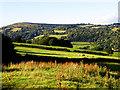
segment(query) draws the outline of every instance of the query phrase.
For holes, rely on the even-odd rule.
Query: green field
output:
[[[91,43],[89,42],[71,42],[71,44],[76,45],[84,44],[82,45],[86,44],[84,45],[89,45]],[[92,42],[91,42],[92,44],[94,43]]]
[[[65,33],[67,31],[63,30],[54,30],[55,33]]]
[[[65,35],[49,35],[49,37],[54,37],[59,38],[67,36],[67,34],[63,34]]]
[[[81,49],[76,49],[64,47],[52,46],[40,45],[34,44],[20,43],[14,43],[12,44],[19,45],[14,48],[19,52],[17,53],[23,54],[30,53],[28,54],[35,55],[49,56],[56,57],[60,57],[75,58],[92,58],[93,55],[95,59],[96,58],[106,58],[115,59],[119,59],[119,57],[115,57],[114,55],[112,56],[105,56],[101,55],[89,54],[86,52],[99,53],[106,54],[106,52],[98,51],[87,50]],[[87,53],[82,53],[76,52],[75,51],[85,52]],[[35,46],[33,49],[32,46]],[[22,47],[20,46],[23,45]],[[63,51],[58,51],[61,50]],[[79,56],[77,55],[80,54]],[[69,53],[68,51],[69,49]],[[28,46],[30,47],[27,47]]]
[[[113,55],[114,56],[106,56],[100,55],[90,54],[84,53],[72,52],[75,50],[72,48],[63,47],[53,46],[39,45],[35,44],[19,43],[13,43],[16,45],[19,45],[15,47],[15,48],[17,51],[17,53],[21,54],[23,56],[27,55],[25,54],[31,55],[35,55],[40,57],[41,56],[57,57],[62,58],[68,58],[72,59],[77,58],[75,59],[87,58],[91,59],[95,58],[93,59],[101,58],[112,59],[116,59],[120,60],[120,58],[115,56],[116,51]],[[103,63],[97,63],[104,66],[107,65],[109,68],[109,70],[112,66],[114,68],[111,68],[115,70],[113,71],[118,70],[120,69],[120,68],[114,69],[115,66],[116,68],[116,64],[115,64],[111,66],[111,62],[110,64],[105,64],[104,60]],[[22,45],[20,44],[25,45],[38,46],[38,48],[27,47],[19,46],[20,45]],[[120,65],[117,65],[117,67],[120,67]],[[69,52],[65,50],[70,50]],[[79,50],[83,50],[81,49],[76,49]],[[63,51],[59,51],[59,49],[61,50]],[[101,53],[105,53],[107,52],[103,52]],[[99,50],[97,53],[100,52]]]
[[[112,31],[116,31],[120,28],[113,28]]]
[[[71,43],[73,46],[73,48],[77,49],[89,46],[91,48],[93,48],[95,46],[94,43],[95,42],[71,42]]]
[[[15,28],[10,31],[13,31],[14,32],[22,30],[21,28]]]
[[[30,46],[29,47],[35,46],[33,47],[44,49],[56,50],[60,51],[58,50],[67,51],[65,50],[72,52],[76,52],[76,51],[84,53],[90,53],[88,54],[92,53],[96,54],[95,53],[99,55],[100,54],[107,54],[107,52],[99,51],[91,50],[81,49],[71,48],[65,47],[55,46],[51,46],[41,45],[35,44],[21,43],[12,43],[18,46],[21,46],[21,44],[24,48],[26,45],[26,47]]]
[[[72,52],[61,51],[49,50],[42,49],[36,48],[22,47],[17,47],[19,46],[15,47],[15,50],[17,50],[17,53],[24,55],[27,54],[41,56],[46,56],[57,57],[72,58],[92,58],[93,55],[94,57],[95,58],[107,58],[114,59],[118,59],[118,57],[108,56],[103,56],[91,54],[82,53]],[[80,54],[80,56],[77,55]],[[83,56],[84,55],[86,56]]]
[[[65,35],[49,35],[49,37],[54,37],[59,38],[67,36],[67,34],[63,34]],[[36,37],[33,38],[37,39],[35,38],[40,38],[44,36],[45,35],[40,35]]]
[[[44,56],[61,58],[78,59],[86,59],[88,58],[94,61],[90,62],[86,62],[82,61],[78,63],[68,62],[62,63],[62,60],[65,60],[63,59],[61,59],[61,63],[58,63],[56,59],[55,62],[49,62],[30,61],[22,61],[18,63],[12,63],[12,62],[7,65],[2,65],[2,78],[1,76],[2,82],[2,87],[7,89],[10,88],[21,88],[19,89],[28,88],[44,88],[48,89],[51,88],[60,89],[81,88],[120,88],[120,63],[108,62],[99,62],[95,63],[94,60],[95,59],[99,58],[114,59],[120,59],[115,55],[117,54],[116,52],[112,55],[111,56],[107,56],[91,54],[75,52],[75,50],[82,51],[87,51],[85,50],[81,49],[77,49],[64,47],[53,46],[39,45],[35,44],[19,43],[13,43],[15,46],[15,50],[16,50],[18,54],[22,55],[21,57],[27,56],[26,55],[26,54],[30,55],[34,55],[39,57]],[[100,53],[100,52],[100,51],[96,51],[86,50],[92,52]],[[88,42],[85,43],[81,42],[77,43],[80,44],[88,44]],[[107,52],[101,52],[101,53],[105,53],[104,54]]]
[[[95,64],[84,64],[83,62],[77,63],[70,62],[62,63],[57,63],[57,61],[53,62],[38,62],[31,61],[27,62],[23,62],[14,64],[15,63],[11,63],[7,66],[3,65],[2,68],[3,72],[2,73],[2,86],[5,90],[6,87],[7,89],[10,88],[22,89],[27,88],[43,88],[49,89],[51,88],[57,89],[77,88],[75,89],[82,88],[120,88],[120,78],[119,73],[116,72],[112,73],[105,67],[98,66],[95,62]]]
[[[113,52],[112,56],[120,57],[120,52]]]

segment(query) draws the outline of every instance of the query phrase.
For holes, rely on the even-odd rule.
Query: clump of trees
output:
[[[12,41],[7,35],[6,37],[3,33],[2,36],[2,63],[6,63],[10,62],[14,60],[14,55],[15,57],[16,51],[14,49],[14,44],[13,46]]]
[[[54,37],[44,36],[40,38],[38,38],[33,40],[32,43],[43,45],[56,46],[68,47],[72,48],[73,47],[70,41],[69,40],[59,39],[58,39]]]
[[[23,36],[17,36],[14,38],[14,42],[23,43],[27,42],[21,37]]]
[[[98,51],[103,51],[104,49],[104,47],[97,45],[99,46],[97,46],[91,49]]]

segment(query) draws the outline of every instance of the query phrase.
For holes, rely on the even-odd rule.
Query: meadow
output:
[[[107,54],[106,52],[100,51],[87,50],[81,49],[68,48],[66,47],[53,46],[39,45],[35,44],[19,43],[12,43],[16,45],[15,49],[17,50],[17,53],[24,55],[26,54],[42,56],[46,56],[59,57],[74,58],[100,58],[115,59],[119,59],[119,57],[114,55],[115,56],[106,56]]]
[[[93,61],[96,59],[96,60],[100,58],[111,60],[111,59],[120,61],[119,57],[116,56],[117,52],[110,56],[104,56],[105,53],[106,55],[106,52],[88,50],[73,48],[62,47],[54,46],[39,45],[35,44],[21,43],[12,43],[16,46],[14,48],[21,57],[32,55],[32,56],[43,57],[50,57],[63,58],[60,63],[57,60],[53,61],[31,60],[33,59],[27,61],[28,56],[24,62],[24,60],[20,62],[13,62],[9,63],[6,65],[2,64],[2,78],[2,88],[6,89],[11,88],[48,88],[46,89],[54,88],[63,89],[76,88],[120,88],[120,63],[110,62],[104,62],[106,61],[101,62],[97,62]],[[68,62],[66,61],[65,64],[62,60],[66,60],[64,58],[73,59],[71,60],[78,59],[82,59],[78,61],[80,62]],[[72,42],[72,44],[82,45],[89,44],[87,45],[91,44],[87,42],[83,42],[75,43],[77,42]],[[103,55],[89,54],[89,52],[93,52],[98,54],[102,53]],[[90,61],[86,62],[83,60],[87,59],[92,61]],[[87,51],[86,53],[81,53],[84,52]]]
[[[61,88],[65,89],[72,88],[120,88],[120,73],[118,72],[114,72],[115,74],[113,75],[111,71],[106,68],[108,67],[103,67],[96,64],[98,63],[88,64],[84,64],[82,60],[80,63],[67,62],[63,63],[57,63],[57,61],[53,62],[41,62],[29,61],[27,62],[16,63],[11,63],[6,66],[7,65],[2,65],[2,87],[5,88],[48,88]]]
[[[20,47],[21,43],[14,43],[15,45],[19,45],[15,47],[15,50],[17,50],[17,53],[23,56],[30,55],[41,57],[43,56],[44,57],[62,58],[61,61],[62,63],[65,57],[65,60],[67,57],[68,61],[70,59],[71,61],[71,58],[74,62],[74,59],[80,60],[82,59],[87,60],[87,59],[91,61],[86,61],[90,63],[89,64],[93,62],[97,62],[98,64],[102,66],[106,66],[110,69],[114,71],[120,71],[120,64],[118,63],[115,63],[115,61],[118,61],[119,63],[120,58],[119,60],[119,57],[115,56],[106,56],[101,55],[89,54],[85,53],[73,52],[75,50],[72,48],[63,47],[53,46],[48,46],[42,45],[30,44],[30,45],[34,46],[38,46],[38,48],[36,47],[37,48],[33,47],[35,48],[29,47],[21,46]],[[110,62],[109,63],[104,60],[104,59],[113,60]],[[100,63],[99,59],[103,60]],[[24,45],[28,45],[29,44],[24,44]],[[67,50],[71,49],[70,50],[70,51]],[[116,51],[114,54],[115,55]],[[108,64],[105,64],[106,63]]]
[[[45,56],[57,57],[72,58],[92,58],[90,59],[95,58],[103,58],[114,59],[118,59],[118,57],[108,56],[103,56],[91,54],[82,53],[74,52],[61,51],[51,50],[42,49],[36,48],[22,47],[17,46],[16,48],[15,46],[15,50],[17,50],[17,53],[24,55],[29,54],[30,55]]]
[[[71,42],[71,44],[72,44],[74,49],[84,48],[85,47],[89,46],[90,48],[89,49],[93,48],[95,46],[94,42]]]
[[[49,35],[49,37],[55,37],[59,39],[62,37],[66,37],[67,35],[68,34],[64,34],[62,35]],[[40,35],[33,38],[37,39],[35,38],[40,38],[44,36],[45,35]]]

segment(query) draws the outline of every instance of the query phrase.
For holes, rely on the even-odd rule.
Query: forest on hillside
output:
[[[120,39],[120,29],[119,24],[103,25],[83,24],[85,23],[79,24],[48,24],[32,23],[16,23],[11,25],[10,25],[0,28],[0,32],[8,36],[9,36],[13,41],[16,36],[23,36],[21,37],[25,40],[29,40],[33,39],[34,41],[35,37],[37,37],[41,35],[48,35],[46,36],[53,35],[61,35],[62,40],[63,39],[66,39],[71,41],[84,42],[95,42],[97,46],[96,48],[104,50],[110,47],[115,49],[119,49],[120,47],[120,43],[119,45]]]

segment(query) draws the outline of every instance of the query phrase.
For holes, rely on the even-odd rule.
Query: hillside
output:
[[[105,25],[101,25],[85,24],[50,24],[34,23],[30,23],[24,22],[26,23],[17,23],[13,24],[0,28],[1,32],[10,37],[13,39],[17,36],[19,35],[23,37],[23,39],[27,40],[34,39],[35,39],[44,35],[48,35],[52,37],[56,37],[71,40],[69,41],[91,42],[95,42],[97,46],[101,47],[105,47],[102,49],[105,49],[109,47],[116,48],[114,49],[119,49],[120,46],[119,43],[120,42],[118,38],[120,37],[120,28],[118,24]]]

